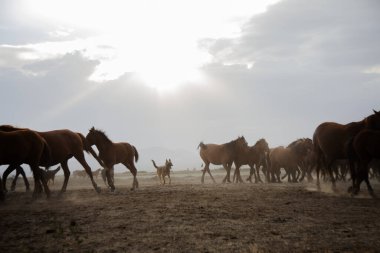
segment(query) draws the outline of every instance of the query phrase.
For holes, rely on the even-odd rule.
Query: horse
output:
[[[317,164],[316,168],[317,174],[317,188],[320,189],[319,175],[322,163],[323,163],[331,178],[333,192],[336,191],[336,187],[332,169],[331,168],[334,162],[338,159],[348,159],[348,143],[362,130],[367,129],[380,130],[380,112],[373,110],[374,113],[360,121],[346,124],[341,124],[333,122],[325,122],[320,124],[316,129],[313,135],[314,150],[317,157]],[[353,186],[354,188],[355,171],[351,167],[351,176],[353,179]]]
[[[226,169],[227,173],[225,177],[222,182],[230,182],[230,173],[231,167],[239,152],[246,152],[248,148],[248,145],[244,137],[242,136],[230,142],[222,144],[204,144],[202,141],[198,146],[200,149],[200,156],[203,161],[205,165],[202,176],[201,182],[204,183],[204,176],[207,171],[215,184],[215,181],[211,174],[209,167],[210,163],[217,165],[222,165]]]
[[[272,182],[276,181],[275,175],[277,178],[277,182],[281,182],[280,175],[281,174],[280,169],[284,168],[288,175],[288,182],[297,182],[296,172],[300,163],[307,153],[308,149],[306,144],[305,146],[305,139],[299,139],[289,144],[286,148],[282,146],[272,149],[269,155],[270,167],[267,176],[267,181]],[[269,173],[271,174],[272,178],[269,177]]]
[[[29,165],[32,171],[34,177],[35,185],[33,194],[33,198],[37,197],[40,189],[36,189],[40,186],[41,181],[48,199],[50,196],[50,191],[46,181],[40,171],[39,165],[42,158],[48,161],[51,157],[51,151],[47,142],[40,135],[33,131],[29,130],[18,130],[16,131],[8,132],[0,131],[0,165],[9,165],[13,167],[16,167],[24,163]],[[6,182],[6,177],[2,179]]]
[[[96,128],[92,127],[86,137],[86,139],[90,146],[95,145],[99,151],[99,155],[98,156],[103,163],[106,169],[106,174],[108,182],[112,192],[115,190],[113,179],[111,177],[110,171],[113,170],[115,164],[121,163],[129,169],[133,176],[133,184],[131,190],[138,188],[138,182],[136,177],[137,173],[137,170],[134,164],[134,157],[137,163],[139,156],[137,149],[132,145],[126,142],[121,142],[115,143],[111,141],[103,131],[95,129]]]
[[[97,179],[99,175],[100,174],[102,169],[100,168],[98,168],[98,169],[93,172],[92,171],[93,176]]]
[[[380,159],[380,131],[366,129],[361,131],[357,134],[353,140],[352,145],[356,157],[358,162],[358,167],[356,173],[355,172],[356,177],[355,184],[353,187],[353,193],[354,195],[358,193],[360,189],[360,185],[363,180],[366,182],[368,191],[371,196],[375,197],[373,189],[369,181],[368,175],[369,173],[369,165],[372,159]]]
[[[159,178],[160,182],[160,183],[164,185],[166,183],[165,181],[165,177],[168,176],[169,180],[169,184],[171,184],[170,172],[171,168],[173,165],[170,158],[168,161],[166,158],[165,165],[161,166],[157,166],[154,160],[152,160],[152,162],[154,166],[157,170],[157,174]]]
[[[51,151],[51,156],[48,161],[44,155],[41,158],[39,166],[48,167],[60,164],[64,172],[64,182],[60,194],[65,193],[70,175],[70,171],[68,165],[68,160],[73,157],[82,165],[88,174],[94,188],[99,194],[101,190],[97,185],[93,178],[91,169],[85,160],[84,151],[92,154],[99,163],[101,163],[94,150],[88,144],[85,138],[82,134],[73,132],[67,129],[63,129],[59,130],[56,130],[44,132],[40,132],[34,131],[46,141]],[[23,129],[7,125],[0,126],[0,130],[9,132]],[[5,171],[3,177],[4,190],[7,176],[14,168],[9,166]]]
[[[289,168],[285,168],[286,173],[281,179],[288,177],[288,181],[291,181],[290,177],[293,177],[293,182],[297,182],[299,179],[300,183],[304,178],[306,174],[308,175],[308,179],[310,180],[312,167],[310,163],[311,161],[312,156],[310,152],[313,150],[313,146],[312,141],[310,138],[301,138],[296,141],[291,143],[288,147],[297,146],[297,151],[299,151],[294,153],[295,157],[296,156],[294,160],[298,161],[297,162],[297,166]]]
[[[243,165],[249,165],[250,169],[250,176],[246,180],[251,182],[252,175],[256,176],[255,177],[255,183],[262,182],[259,173],[259,168],[262,166],[266,167],[266,153],[269,152],[269,148],[268,144],[264,138],[257,140],[254,146],[248,147],[248,149],[238,153],[234,161],[235,167],[236,167],[235,172],[233,178],[237,177],[236,178],[236,182],[243,182],[240,175],[240,167]]]

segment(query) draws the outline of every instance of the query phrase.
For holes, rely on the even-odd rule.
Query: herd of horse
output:
[[[198,147],[200,151],[200,156],[205,164],[201,180],[203,184],[206,171],[215,183],[208,165],[212,164],[221,165],[228,171],[222,182],[230,182],[230,172],[233,164],[235,164],[235,169],[233,180],[237,182],[242,182],[240,174],[240,167],[247,164],[250,168],[250,174],[247,180],[251,181],[254,174],[256,183],[262,181],[259,173],[260,167],[263,171],[267,182],[279,182],[287,176],[289,182],[302,181],[306,175],[309,181],[313,179],[311,174],[315,168],[317,176],[317,186],[320,190],[320,173],[328,174],[332,184],[332,189],[336,191],[336,180],[348,171],[350,172],[352,184],[347,191],[355,195],[359,192],[361,183],[365,181],[369,193],[375,198],[374,192],[369,180],[370,161],[380,159],[380,112],[373,110],[373,114],[360,121],[347,124],[340,124],[333,122],[324,122],[317,127],[313,135],[313,139],[301,138],[291,143],[286,147],[282,146],[270,149],[265,139],[261,139],[253,146],[249,147],[244,137],[240,137],[230,142],[223,144],[205,144],[201,142]],[[281,179],[281,169],[285,169],[286,175]],[[380,166],[373,166],[377,174]]]
[[[250,168],[250,174],[247,180],[251,182],[254,175],[255,182],[263,182],[259,173],[261,168],[267,182],[279,182],[287,176],[289,182],[302,181],[306,175],[309,181],[313,179],[311,173],[315,169],[317,177],[317,187],[320,188],[320,175],[321,171],[331,179],[333,191],[337,189],[335,183],[339,177],[338,166],[341,173],[345,170],[350,172],[352,185],[348,190],[354,195],[359,192],[361,183],[365,180],[369,193],[374,196],[374,192],[369,180],[369,172],[370,162],[375,159],[380,159],[380,113],[374,110],[373,114],[360,121],[343,125],[333,122],[325,122],[319,125],[314,132],[313,139],[303,138],[297,140],[285,147],[270,148],[265,139],[260,139],[252,146],[248,146],[247,142],[243,136],[224,144],[206,144],[202,142],[198,146],[201,158],[205,164],[201,179],[203,184],[206,171],[210,175],[211,179],[215,181],[209,168],[210,164],[221,165],[225,168],[226,172],[223,182],[231,182],[231,170],[233,163],[235,167],[233,182],[243,182],[240,172],[240,167],[247,164]],[[113,143],[107,136],[105,132],[92,127],[86,136],[66,129],[40,132],[25,128],[19,128],[9,125],[0,125],[0,165],[9,165],[4,173],[2,183],[0,178],[0,199],[4,199],[4,190],[7,176],[14,170],[26,178],[20,166],[27,163],[32,171],[35,185],[32,197],[36,197],[44,191],[47,197],[51,195],[47,181],[52,180],[59,169],[52,171],[47,168],[59,164],[64,173],[64,180],[60,194],[66,191],[70,173],[67,161],[73,157],[82,165],[95,190],[99,193],[100,189],[94,179],[94,175],[85,159],[84,152],[90,153],[104,170],[100,171],[111,191],[115,190],[113,175],[114,165],[120,163],[130,170],[133,177],[132,190],[138,188],[137,171],[135,164],[138,160],[139,156],[137,149],[132,145],[126,142]],[[171,161],[169,158],[164,166],[156,166],[160,179],[164,180],[165,176],[170,176]],[[93,150],[92,145],[97,146],[98,154]],[[281,169],[285,170],[286,174],[281,178]],[[45,171],[39,167],[46,167]]]

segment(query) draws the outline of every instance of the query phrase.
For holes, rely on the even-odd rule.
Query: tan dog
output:
[[[157,170],[157,174],[160,180],[161,185],[162,184],[165,184],[165,177],[168,176],[169,178],[169,184],[171,184],[170,172],[171,168],[173,165],[170,158],[168,161],[167,158],[164,166],[157,166],[153,159],[152,161],[154,166]]]

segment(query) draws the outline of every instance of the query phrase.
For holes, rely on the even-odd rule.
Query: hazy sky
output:
[[[251,146],[260,138],[265,137],[271,146],[286,145],[297,138],[311,137],[317,125],[324,121],[348,122],[361,120],[375,109],[380,110],[380,2],[376,0],[307,0],[260,1],[246,0],[222,1],[218,0],[182,1],[171,0],[155,1],[103,1],[1,0],[0,5],[0,106],[1,124],[12,124],[42,131],[66,128],[86,134],[91,126],[103,129],[113,141],[128,141],[140,149],[153,147],[178,148],[195,151],[199,142],[225,143],[243,134]]]

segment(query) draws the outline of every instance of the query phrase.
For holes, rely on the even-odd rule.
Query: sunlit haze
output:
[[[268,5],[277,1],[191,1],[187,2],[170,0],[158,1],[63,1],[39,0],[35,1],[25,1],[22,10],[27,16],[40,22],[51,22],[57,24],[59,29],[51,32],[52,37],[68,38],[63,41],[59,41],[47,44],[31,44],[27,46],[36,50],[31,57],[40,58],[49,57],[75,50],[82,50],[87,57],[101,61],[89,79],[99,82],[115,79],[127,72],[135,72],[144,83],[159,90],[169,90],[183,84],[200,81],[202,76],[199,69],[202,65],[211,61],[210,55],[198,47],[198,40],[202,38],[237,37],[240,32],[240,26],[251,16],[265,11]],[[68,39],[77,29],[88,31],[92,35],[84,39]]]
[[[137,165],[139,170],[153,170],[151,159],[161,164],[167,158],[171,158],[175,169],[200,168],[199,143],[225,143],[243,135],[251,146],[259,139],[265,137],[270,147],[285,146],[298,138],[311,138],[317,126],[324,121],[346,123],[361,120],[372,113],[372,109],[380,110],[378,95],[380,91],[380,2],[373,0],[267,0],[237,0],[231,1],[209,0],[180,1],[170,0],[157,1],[23,0],[2,0],[0,4],[0,102],[1,124],[9,124],[44,131],[56,129],[69,129],[86,134],[92,126],[103,130],[113,142],[126,141],[136,146],[141,156]],[[95,160],[89,156],[89,164],[96,164]]]

